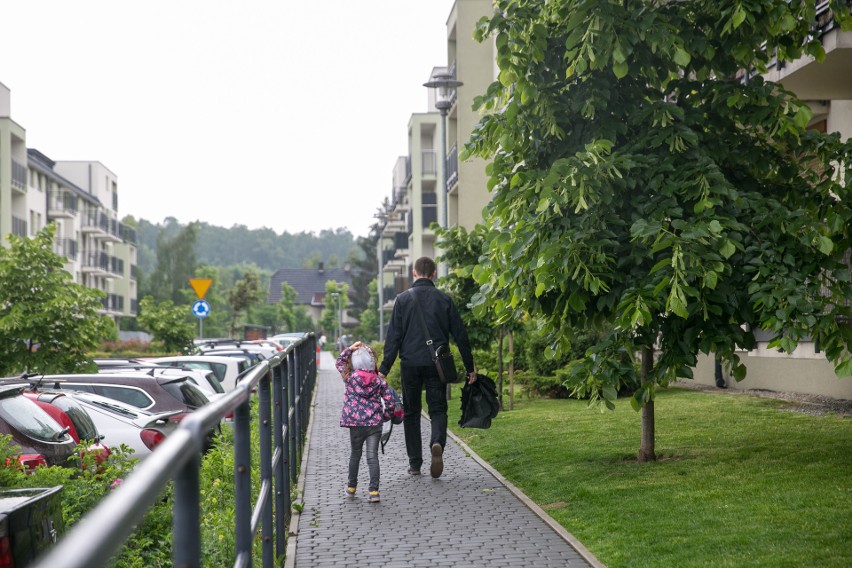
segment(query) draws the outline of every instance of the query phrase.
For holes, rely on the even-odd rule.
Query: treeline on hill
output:
[[[123,222],[137,229],[137,293],[139,312],[136,318],[123,318],[118,327],[123,331],[146,331],[171,348],[184,344],[198,332],[198,322],[188,309],[197,298],[188,283],[191,278],[209,278],[213,282],[204,299],[211,305],[211,312],[203,323],[205,337],[238,336],[245,325],[260,325],[274,332],[314,329],[314,324],[304,306],[295,305],[296,291],[285,285],[280,303],[273,305],[267,303],[271,277],[278,270],[284,268],[314,268],[322,261],[327,268],[350,266],[352,270],[349,313],[356,318],[367,308],[376,263],[374,238],[356,238],[346,229],[324,230],[319,233],[279,234],[268,228],[253,230],[238,224],[229,229],[200,222],[182,224],[170,216],[161,225],[127,217]]]
[[[285,231],[280,234],[269,228],[250,229],[243,225],[235,225],[230,228],[219,227],[199,222],[195,250],[197,264],[221,267],[240,265],[254,265],[261,269],[273,272],[281,268],[303,268],[316,266],[316,262],[323,261],[328,266],[341,266],[346,262],[361,258],[361,251],[354,236],[346,229],[324,229],[317,234],[304,232],[292,234]],[[172,240],[187,226],[168,216],[163,223],[154,224],[144,219],[133,222],[137,228],[137,267],[145,274],[152,274],[157,265],[157,247],[158,239]]]

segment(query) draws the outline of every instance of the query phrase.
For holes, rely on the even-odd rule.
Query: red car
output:
[[[22,395],[23,387],[19,386],[0,386],[0,434],[12,435],[12,445],[20,447],[21,454],[18,459],[23,468],[30,470],[40,465],[50,466],[55,465],[74,467],[68,459],[74,454],[76,443],[69,433],[69,429],[62,426],[34,402]]]
[[[62,426],[68,428],[68,432],[78,445],[82,441],[89,441],[86,452],[93,454],[98,465],[104,463],[111,454],[110,449],[100,441],[105,437],[99,431],[86,410],[76,401],[62,393],[32,391],[24,390],[23,395],[36,403]]]

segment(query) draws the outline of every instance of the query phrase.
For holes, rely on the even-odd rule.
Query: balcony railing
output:
[[[26,165],[12,159],[11,178],[11,182],[12,188],[21,191],[26,191],[26,187],[27,169]]]
[[[54,245],[54,250],[56,254],[63,256],[70,260],[76,260],[78,255],[78,244],[76,240],[67,238],[60,238],[55,240]]]
[[[105,253],[90,253],[85,255],[83,264],[84,268],[98,269],[109,273],[109,256]]]
[[[136,231],[133,227],[120,223],[119,226],[119,230],[120,236],[124,241],[134,245],[136,244],[137,235]]]
[[[458,149],[457,145],[453,145],[448,154],[446,159],[447,177],[447,189],[451,188],[458,182]]]
[[[27,226],[27,221],[23,219],[18,217],[12,216],[12,234],[21,237],[28,237]]]
[[[55,215],[58,212],[76,214],[78,211],[79,200],[77,196],[70,192],[59,190],[53,190],[48,192],[48,211]]]
[[[130,267],[130,276],[132,280],[137,280],[138,276],[138,268],[136,264],[131,264]]]

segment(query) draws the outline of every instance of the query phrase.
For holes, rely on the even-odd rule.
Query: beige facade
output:
[[[24,237],[31,237],[51,221],[57,225],[53,251],[66,258],[65,268],[78,284],[103,291],[106,295],[102,312],[117,321],[120,316],[136,316],[136,256],[135,231],[118,221],[118,184],[116,175],[99,162],[54,161],[37,150],[26,148],[25,131],[11,119],[11,98],[9,89],[0,84],[0,235],[14,234]]]
[[[765,79],[780,83],[810,105],[815,114],[809,127],[828,132],[838,132],[845,141],[852,137],[852,32],[842,32],[829,17],[826,2],[819,7],[818,26],[826,57],[821,64],[808,57],[794,62],[773,65]],[[768,348],[768,338],[758,335],[757,349],[739,354],[748,369],[746,378],[738,383],[723,371],[723,378],[730,389],[763,389],[777,391],[790,391],[848,399],[852,399],[852,378],[837,378],[831,365],[813,342],[801,342],[793,354],[786,354]],[[715,367],[712,357],[702,357],[694,371],[696,383],[715,385]]]

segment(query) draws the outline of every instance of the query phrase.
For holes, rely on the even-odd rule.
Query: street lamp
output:
[[[445,229],[449,227],[448,211],[447,162],[446,154],[447,132],[446,117],[452,104],[451,91],[463,85],[463,82],[456,80],[452,73],[445,71],[433,73],[432,79],[423,85],[428,88],[437,88],[435,107],[439,110],[441,117],[441,157],[442,161],[441,192],[443,202],[442,225]],[[446,267],[442,265],[442,272],[446,272]]]
[[[330,294],[334,297],[337,308],[337,324],[337,336],[339,342],[342,337],[342,309],[341,305],[342,301],[341,298],[341,294],[337,292],[333,292]]]

